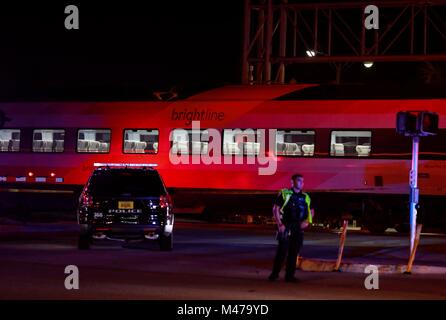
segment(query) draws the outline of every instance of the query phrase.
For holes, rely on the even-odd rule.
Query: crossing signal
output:
[[[438,134],[439,126],[439,117],[437,113],[429,112],[422,112],[420,116],[420,131],[422,135],[434,135]]]
[[[439,117],[437,113],[433,112],[425,111],[402,111],[397,114],[397,133],[409,136],[423,136],[434,135],[438,134],[439,121]]]
[[[404,112],[398,112],[397,117],[397,131],[399,134],[410,135],[415,135],[417,132],[417,114],[413,112],[406,111],[406,112],[402,111]]]

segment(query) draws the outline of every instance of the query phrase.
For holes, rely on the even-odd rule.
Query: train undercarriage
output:
[[[350,224],[373,233],[384,233],[389,227],[404,233],[409,231],[409,195],[377,194],[334,192],[310,192],[315,209],[314,225],[329,229],[336,229],[342,226],[343,220],[348,220]],[[193,216],[209,222],[221,222],[270,224],[274,223],[271,210],[278,193],[260,191],[220,190],[198,189],[171,189],[172,196],[177,216]],[[47,185],[43,186],[3,185],[0,189],[0,210],[2,218],[9,217],[23,221],[29,221],[34,216],[42,218],[46,216],[55,218],[61,215],[65,219],[75,219],[75,213],[81,186],[57,186],[57,189]],[[430,230],[434,232],[446,232],[446,196],[421,196],[417,222],[423,224],[425,230]]]

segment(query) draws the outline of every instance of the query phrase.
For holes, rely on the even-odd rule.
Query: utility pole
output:
[[[420,136],[416,135],[412,137],[412,162],[410,174],[410,227],[410,252],[412,252],[414,246],[417,221],[417,215],[419,200],[418,177],[418,168]]]
[[[410,252],[412,253],[415,243],[417,223],[417,217],[419,206],[418,170],[419,162],[419,153],[420,137],[424,136],[435,135],[438,133],[439,121],[438,113],[426,111],[402,111],[397,114],[397,133],[412,137],[412,160],[409,183],[410,187]]]
[[[278,0],[244,0],[243,44],[242,65],[242,84],[254,83],[259,84],[285,83],[287,76],[291,78],[289,67],[296,64],[329,63],[342,63],[432,61],[446,61],[446,49],[428,50],[439,42],[446,42],[446,18],[443,12],[446,8],[446,0],[377,0],[372,3],[379,9],[379,15],[388,19],[379,29],[367,30],[364,23],[368,15],[365,11],[364,1],[326,1],[322,2]],[[254,66],[252,81],[249,77],[249,67]],[[415,32],[419,22],[420,33]],[[341,75],[337,73],[338,83]],[[351,24],[351,20],[359,23]],[[307,52],[313,52],[310,56]],[[423,20],[419,21],[420,16]]]

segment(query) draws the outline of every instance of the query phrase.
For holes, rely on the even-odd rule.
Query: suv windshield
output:
[[[158,197],[166,193],[162,182],[157,172],[156,171],[138,170],[116,170],[105,171],[96,173],[91,177],[89,190],[90,190],[92,196],[102,196],[113,197],[120,196],[143,197],[149,196]]]

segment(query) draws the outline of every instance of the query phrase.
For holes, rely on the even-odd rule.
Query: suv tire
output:
[[[167,236],[163,234],[162,234],[159,239],[159,243],[161,251],[171,251],[173,248],[173,233],[171,233]]]
[[[91,244],[92,240],[91,235],[88,229],[82,227],[78,237],[78,249],[81,250],[86,250],[90,249]]]

